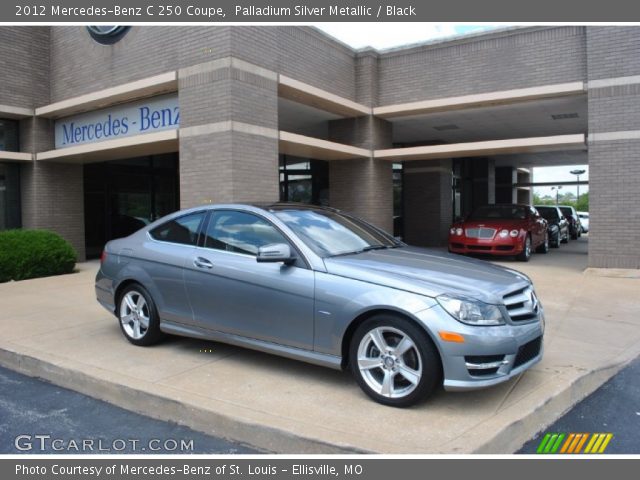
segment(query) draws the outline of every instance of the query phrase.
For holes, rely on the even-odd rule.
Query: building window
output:
[[[393,234],[397,237],[403,237],[404,232],[403,205],[403,163],[394,163],[393,166]]]
[[[0,119],[0,151],[19,151],[18,136],[18,125],[17,121],[5,119]]]
[[[19,165],[8,163],[4,164],[0,162],[0,230],[12,229],[21,227],[20,194]]]
[[[280,178],[280,200],[284,202],[293,202],[327,206],[329,203],[329,192],[328,165],[326,161],[306,159],[281,155],[280,160],[279,172]]]

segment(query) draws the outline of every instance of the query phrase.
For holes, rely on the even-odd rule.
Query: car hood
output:
[[[505,293],[528,286],[530,282],[527,276],[516,271],[479,260],[466,258],[456,255],[430,249],[406,246],[392,249],[377,250],[337,257],[325,258],[325,265],[329,273],[375,284],[408,291],[431,297],[435,297],[442,294],[456,294],[468,296],[489,303],[500,304]]]
[[[508,229],[508,230],[521,228],[525,224],[525,220],[513,219],[504,219],[494,220],[489,219],[485,220],[468,220],[464,222],[461,226],[466,229],[469,228],[476,228],[480,227],[489,228],[493,228],[497,230],[504,229]]]

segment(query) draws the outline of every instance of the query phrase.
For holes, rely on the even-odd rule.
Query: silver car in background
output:
[[[152,223],[128,237],[111,241],[105,246],[95,286],[98,301],[118,318],[123,335],[134,345],[152,345],[168,334],[208,339],[263,351],[336,369],[350,369],[364,392],[380,403],[402,408],[417,403],[441,385],[450,390],[476,389],[504,382],[541,360],[544,319],[542,306],[528,277],[513,270],[443,252],[409,246],[360,219],[332,209],[295,204],[264,205],[210,205],[177,212]]]

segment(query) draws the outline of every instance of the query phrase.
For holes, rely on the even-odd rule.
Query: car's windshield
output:
[[[535,207],[538,211],[542,217],[548,220],[556,220],[560,217],[559,216],[557,208],[553,207]]]
[[[527,213],[525,207],[516,205],[488,205],[477,208],[469,217],[469,220],[486,220],[495,219],[499,220],[506,219],[525,219]]]
[[[281,220],[310,248],[319,256],[324,257],[357,253],[369,250],[395,247],[401,244],[392,237],[367,224],[352,217],[335,212],[326,210],[285,209],[273,209],[274,214]]]

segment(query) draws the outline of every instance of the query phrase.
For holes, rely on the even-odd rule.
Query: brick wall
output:
[[[500,32],[476,38],[472,37],[451,42],[439,42],[429,45],[381,54],[379,62],[379,105],[384,105],[445,97],[583,80],[586,76],[584,27],[571,26],[567,27],[538,27]]]
[[[405,164],[403,175],[404,219],[404,240],[412,245],[432,247],[445,245],[452,216],[452,171],[451,160],[444,159],[432,161],[415,161]]]
[[[589,122],[589,161],[590,173],[589,184],[590,208],[589,265],[593,267],[640,268],[640,215],[637,210],[640,200],[638,185],[640,174],[640,84],[632,84],[589,89],[588,96]],[[640,75],[640,30],[636,27],[587,27],[588,76],[590,81],[595,80]],[[598,134],[620,132],[635,131],[638,138],[611,140]]]
[[[185,208],[205,203],[222,203],[248,201],[276,201],[278,197],[277,85],[274,79],[229,66],[203,70],[195,75],[180,71],[179,90],[179,100],[181,112],[180,173],[181,207]],[[259,130],[253,133],[240,130],[236,128],[255,129]],[[204,132],[193,134],[194,129],[205,128]],[[242,125],[233,127],[235,121]]]
[[[358,215],[388,232],[393,232],[393,188],[392,163],[385,160],[378,160],[371,158],[351,160],[337,160],[329,163],[329,187],[330,205]],[[329,136],[330,140],[367,149],[387,148],[391,146],[391,123],[371,116],[329,121]]]
[[[2,59],[2,68],[0,68],[0,104],[27,108],[31,108],[45,104],[49,102],[49,49],[50,27],[1,26],[0,31],[0,59]]]

